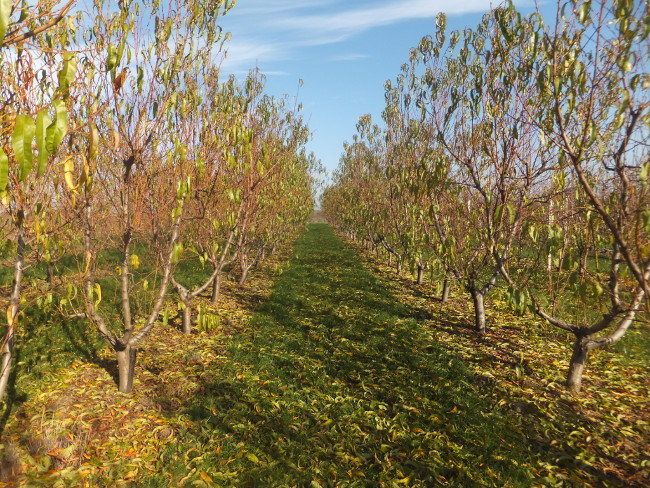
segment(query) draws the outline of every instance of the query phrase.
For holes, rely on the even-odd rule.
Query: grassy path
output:
[[[531,486],[526,460],[520,458],[527,448],[490,403],[482,397],[472,377],[458,360],[446,354],[412,317],[413,312],[393,298],[361,264],[356,255],[323,224],[312,224],[296,244],[294,257],[274,288],[270,298],[254,315],[251,332],[232,345],[226,361],[215,368],[213,382],[203,385],[200,394],[189,402],[179,443],[163,452],[158,473],[140,484],[149,486],[175,486],[349,486]]]

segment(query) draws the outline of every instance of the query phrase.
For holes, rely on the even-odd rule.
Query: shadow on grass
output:
[[[259,307],[252,321],[252,333],[232,345],[229,358],[218,373],[219,380],[205,385],[185,408],[191,423],[178,442],[161,455],[161,473],[143,481],[140,486],[157,486],[164,481],[184,479],[188,486],[203,473],[220,486],[398,486],[530,486],[535,475],[530,467],[540,457],[560,455],[551,446],[538,440],[529,440],[479,389],[483,385],[461,362],[438,346],[432,336],[412,318],[418,313],[399,303],[361,264],[357,257],[324,224],[312,224],[297,243],[291,265],[278,281],[268,301]]]
[[[117,366],[112,362],[99,357],[98,350],[102,342],[98,335],[90,329],[86,321],[79,319],[66,319],[57,314],[51,314],[31,305],[25,312],[24,321],[26,325],[17,338],[14,353],[13,367],[7,393],[7,398],[3,405],[3,410],[0,416],[0,437],[4,432],[5,426],[14,408],[27,399],[24,386],[28,383],[36,383],[43,380],[44,372],[67,367],[75,360],[79,359],[99,366],[104,369],[115,379],[117,378]]]

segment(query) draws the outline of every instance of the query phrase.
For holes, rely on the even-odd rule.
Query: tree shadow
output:
[[[578,449],[562,449],[533,426],[544,412],[526,402],[511,404],[491,395],[494,385],[482,376],[471,373],[465,363],[431,339],[417,320],[442,320],[445,330],[455,335],[475,335],[474,329],[466,323],[443,319],[399,303],[382,283],[366,272],[351,250],[328,236],[329,231],[312,226],[297,247],[296,257],[275,285],[268,299],[256,307],[250,330],[236,341],[215,377],[203,382],[199,390],[182,408],[192,434],[163,454],[160,462],[168,469],[193,448],[205,455],[192,466],[207,473],[219,472],[226,462],[230,486],[313,486],[313,481],[325,487],[348,483],[374,487],[385,480],[407,479],[422,486],[528,486],[535,484],[528,466],[563,459],[561,467],[567,471],[580,470],[599,480],[625,485],[579,460]],[[587,421],[578,414],[568,413],[563,421],[572,428]],[[188,474],[180,464],[177,472]]]
[[[62,324],[63,331],[72,346],[73,351],[86,362],[93,364],[105,370],[113,380],[116,386],[119,386],[119,375],[117,361],[100,357],[98,353],[97,344],[92,343],[88,334],[83,333],[79,333],[64,321]]]

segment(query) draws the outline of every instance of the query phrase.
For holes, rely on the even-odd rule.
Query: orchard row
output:
[[[35,4],[0,0],[0,237],[3,265],[12,266],[13,281],[3,330],[0,396],[5,392],[10,375],[17,327],[30,328],[29,315],[24,312],[27,295],[65,320],[79,316],[95,327],[114,351],[119,367],[119,390],[126,393],[132,389],[137,345],[159,325],[168,290],[175,289],[184,332],[190,333],[193,303],[202,292],[211,291],[213,303],[219,299],[219,287],[225,272],[238,265],[242,284],[252,268],[291,236],[308,220],[313,208],[312,172],[318,163],[304,148],[310,134],[293,99],[266,96],[263,77],[254,71],[243,82],[218,76],[223,45],[228,39],[216,22],[235,2],[97,0],[83,12],[76,3],[41,0]],[[55,286],[45,293],[26,289],[36,265],[46,266],[50,282],[58,261],[73,256],[78,270],[62,275],[64,293],[58,297]],[[200,284],[177,272],[179,262],[192,258],[211,271]],[[117,285],[118,304],[102,299],[102,284],[111,277]],[[143,262],[152,267],[149,278],[137,281],[134,275]],[[97,258],[113,251],[120,256],[110,267]]]
[[[647,2],[576,0],[558,4],[555,18],[547,24],[539,13],[523,16],[508,4],[485,15],[477,28],[447,33],[445,15],[438,15],[435,35],[424,38],[411,52],[396,81],[387,81],[382,126],[375,125],[369,116],[361,116],[352,142],[346,144],[333,185],[325,191],[323,206],[330,221],[384,253],[401,268],[404,263],[417,271],[421,281],[427,269],[438,282],[444,300],[451,282],[463,287],[473,302],[476,330],[486,333],[485,296],[498,287],[516,312],[536,314],[576,338],[567,378],[568,388],[578,391],[589,352],[617,342],[635,322],[644,327],[648,309],[650,268],[649,130],[650,126],[650,13]]]

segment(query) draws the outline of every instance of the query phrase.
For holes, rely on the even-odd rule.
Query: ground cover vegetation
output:
[[[346,143],[334,184],[325,191],[322,207],[330,222],[383,254],[401,270],[405,267],[417,269],[420,282],[426,271],[438,284],[444,301],[451,283],[465,291],[473,304],[475,330],[487,334],[485,299],[498,287],[517,314],[534,314],[571,336],[574,343],[565,381],[570,390],[579,392],[588,358],[593,351],[619,342],[633,325],[647,335],[650,267],[650,213],[648,188],[650,117],[649,95],[650,17],[647,2],[621,1],[558,2],[556,19],[543,19],[538,12],[524,17],[509,3],[486,14],[477,28],[447,33],[445,15],[438,15],[436,33],[420,40],[396,80],[386,82],[386,104],[381,128],[367,115],[360,118],[352,143]]]
[[[32,304],[62,319],[85,319],[113,349],[118,367],[118,387],[121,392],[132,391],[137,346],[158,324],[168,289],[173,286],[178,295],[186,334],[192,330],[193,300],[212,285],[214,302],[218,301],[218,287],[225,269],[239,259],[242,279],[308,219],[312,208],[312,172],[317,161],[303,148],[310,134],[293,100],[275,98],[264,94],[264,77],[254,70],[244,81],[219,78],[222,44],[229,38],[218,25],[219,19],[235,2],[97,2],[87,5],[49,1],[22,2],[0,1],[0,78],[3,102],[0,123],[0,216],[3,274],[11,282],[8,301],[4,303],[0,399],[6,394],[11,380],[16,329],[23,318],[28,329],[30,318],[22,313]],[[182,283],[177,271],[190,255],[213,270],[201,283]],[[47,269],[46,283],[42,284],[42,268]]]
[[[352,143],[346,145],[334,183],[323,195],[323,213],[340,231],[395,266],[402,278],[386,280],[387,269],[371,261],[383,278],[378,282],[325,225],[312,226],[297,243],[289,268],[285,253],[312,213],[316,159],[304,150],[309,134],[295,99],[266,96],[263,76],[254,70],[244,81],[218,76],[222,47],[228,38],[218,21],[235,3],[167,0],[77,3],[75,0],[0,1],[0,278],[2,315],[0,484],[7,486],[164,486],[310,486],[529,486],[648,486],[648,429],[647,330],[650,212],[648,205],[648,61],[650,17],[643,1],[575,2],[559,5],[555,22],[546,25],[538,14],[522,18],[509,4],[491,11],[476,29],[446,34],[444,15],[437,18],[437,32],[414,48],[398,79],[387,83],[383,128],[362,116]],[[562,369],[570,391],[587,391],[576,397],[559,386]],[[460,291],[471,297],[471,319]]]
[[[492,340],[483,339],[463,324],[472,312],[462,308],[462,297],[452,293],[446,305],[436,301],[434,283],[416,284],[412,278],[398,275],[366,251],[363,263],[358,256],[362,246],[351,247],[338,240],[326,224],[311,224],[293,248],[271,257],[241,287],[237,275],[225,279],[219,306],[211,306],[209,292],[199,297],[200,306],[218,321],[189,336],[183,333],[181,312],[142,342],[133,394],[119,394],[105,364],[115,364],[99,333],[89,337],[81,320],[63,329],[45,321],[35,337],[21,341],[20,356],[32,370],[21,375],[16,386],[24,398],[5,420],[3,452],[19,462],[21,473],[14,481],[21,486],[429,486],[647,486],[647,466],[643,464],[648,425],[643,416],[648,406],[647,355],[628,335],[624,340],[633,357],[597,354],[594,367],[610,373],[605,381],[594,374],[585,383],[600,386],[575,397],[564,389],[551,361],[570,346],[555,334],[553,347],[538,351],[553,329],[530,328],[524,337],[517,324],[531,321],[511,314],[502,300],[499,313],[488,311]],[[38,357],[55,349],[55,361]],[[196,270],[187,265],[185,280]]]

